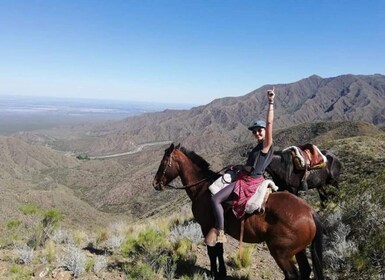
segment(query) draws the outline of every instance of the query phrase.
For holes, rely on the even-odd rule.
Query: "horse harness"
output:
[[[169,159],[165,168],[163,171],[162,176],[160,179],[160,185],[163,186],[168,187],[172,189],[181,190],[185,190],[195,186],[199,184],[208,180],[210,179],[208,178],[204,178],[194,183],[180,187],[177,187],[169,184],[165,185],[164,186],[162,182],[164,177],[166,173],[168,168],[172,166],[173,157],[172,156],[172,152],[169,157]],[[215,174],[219,174],[225,170],[229,168],[227,167],[225,167],[220,170],[221,171],[215,172]]]

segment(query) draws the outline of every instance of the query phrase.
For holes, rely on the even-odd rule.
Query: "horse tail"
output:
[[[323,274],[323,259],[322,255],[323,247],[323,227],[320,220],[319,216],[315,213],[313,213],[313,218],[316,225],[316,233],[311,245],[311,255],[313,266],[313,272],[316,280],[322,280],[324,279]]]

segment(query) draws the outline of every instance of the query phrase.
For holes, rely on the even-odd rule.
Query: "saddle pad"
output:
[[[272,191],[276,191],[279,189],[278,188],[272,180],[264,180],[259,187],[254,195],[247,201],[245,211],[247,214],[251,214],[255,212],[255,211],[262,212],[264,211],[265,201],[266,203],[265,196],[267,195]]]

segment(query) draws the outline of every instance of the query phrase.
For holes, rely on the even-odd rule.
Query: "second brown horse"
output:
[[[304,201],[294,195],[287,192],[278,192],[270,195],[266,205],[265,212],[261,214],[257,213],[245,217],[243,241],[249,243],[257,243],[266,242],[268,249],[283,273],[286,279],[310,279],[311,269],[306,254],[306,247],[310,245],[311,256],[314,276],[317,280],[323,279],[322,258],[322,227],[316,212]],[[192,202],[192,210],[194,217],[201,227],[203,235],[206,236],[214,225],[214,217],[210,202],[211,194],[207,187],[220,175],[210,170],[209,165],[205,160],[194,152],[189,151],[182,147],[172,144],[165,152],[153,182],[155,190],[163,190],[171,181],[179,176]],[[216,245],[207,247],[210,260],[211,274],[217,279],[225,279],[226,271],[223,256],[223,244],[217,243]],[[225,222],[226,232],[234,238],[240,240],[240,221],[233,215],[232,211],[227,211],[225,215]],[[299,273],[295,264],[294,255],[298,265]],[[217,259],[219,264],[217,269]]]

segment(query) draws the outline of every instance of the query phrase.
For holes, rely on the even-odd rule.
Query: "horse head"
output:
[[[157,172],[155,176],[152,184],[155,189],[160,191],[164,189],[169,183],[177,177],[178,177],[179,173],[174,157],[174,151],[179,149],[180,147],[180,143],[176,146],[172,143],[169,148],[166,149]]]

